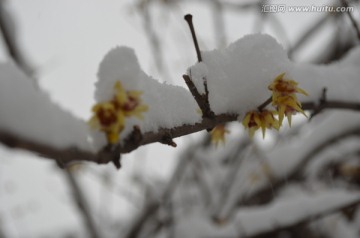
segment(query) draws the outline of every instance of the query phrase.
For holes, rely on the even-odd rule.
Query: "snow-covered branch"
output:
[[[216,50],[209,52],[202,52],[202,61],[189,68],[188,75],[184,77],[192,93],[181,87],[160,83],[144,73],[139,65],[133,50],[123,47],[115,48],[108,53],[100,65],[98,76],[99,80],[96,85],[95,99],[104,109],[108,107],[106,102],[114,100],[114,84],[121,88],[117,95],[120,105],[123,96],[128,97],[123,110],[134,109],[133,112],[123,111],[125,116],[118,119],[122,129],[118,132],[105,133],[90,129],[86,123],[52,102],[46,94],[38,91],[12,63],[1,65],[0,72],[5,78],[1,81],[0,94],[1,123],[0,128],[0,141],[7,146],[29,150],[65,164],[78,160],[106,163],[113,161],[119,167],[119,154],[130,152],[143,145],[157,142],[176,146],[172,139],[207,129],[211,129],[218,125],[242,119],[245,113],[256,108],[261,110],[271,103],[268,99],[270,95],[267,87],[277,74],[284,72],[289,77],[294,79],[309,93],[309,97],[300,96],[299,100],[303,101],[301,109],[319,112],[325,109],[346,109],[359,111],[360,107],[358,89],[358,63],[360,59],[360,49],[355,49],[342,61],[326,66],[296,64],[290,61],[281,46],[272,38],[266,35],[252,35],[243,38],[223,50]],[[107,123],[104,112],[96,108],[97,117]],[[110,136],[118,142],[112,145],[107,145]],[[137,110],[138,102],[141,93],[141,111]],[[326,86],[327,92],[326,98],[321,93]],[[208,115],[199,113],[199,108]]]

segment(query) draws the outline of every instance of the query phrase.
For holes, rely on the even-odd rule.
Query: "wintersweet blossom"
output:
[[[274,80],[267,88],[277,95],[287,95],[291,94],[300,93],[306,96],[308,96],[307,92],[304,90],[296,86],[299,84],[296,81],[287,79],[284,79],[285,73],[286,72],[279,74]]]
[[[109,143],[114,144],[119,140],[119,135],[124,128],[125,124],[125,118],[134,116],[140,119],[144,119],[142,113],[148,111],[148,105],[142,104],[140,96],[141,96],[142,92],[138,91],[125,91],[120,82],[121,81],[117,81],[114,86],[114,94],[113,98],[109,101],[97,103],[92,109],[93,115],[89,121],[89,125],[93,128],[98,129],[106,133],[107,139]]]
[[[212,144],[213,142],[216,146],[221,142],[223,145],[225,142],[225,134],[228,134],[229,132],[230,131],[225,128],[225,125],[216,125],[218,126],[214,127],[210,133],[211,134],[211,138]]]
[[[279,115],[279,124],[281,125],[283,121],[284,116],[288,117],[288,122],[291,127],[291,123],[292,115],[296,114],[296,112],[301,112],[305,117],[306,115],[302,109],[300,101],[297,99],[296,92],[307,96],[306,91],[298,87],[298,83],[294,80],[284,79],[285,73],[280,73],[268,87],[268,89],[272,91],[272,105],[276,107]]]
[[[242,122],[243,126],[247,129],[249,130],[249,135],[252,139],[253,138],[255,131],[261,128],[263,136],[264,138],[265,136],[266,129],[276,128],[274,129],[278,130],[280,127],[279,121],[273,116],[277,113],[276,112],[267,110],[263,110],[261,111],[251,111],[246,114]]]
[[[297,100],[296,95],[287,95],[283,96],[277,96],[273,101],[273,105],[277,106],[279,117],[279,121],[280,125],[281,125],[285,115],[286,116],[288,120],[289,126],[291,126],[292,115],[296,114],[296,112],[302,113],[306,118],[307,116],[304,112],[301,107],[301,103]]]

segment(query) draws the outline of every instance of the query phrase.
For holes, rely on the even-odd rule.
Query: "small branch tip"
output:
[[[202,58],[200,50],[196,36],[195,31],[192,20],[192,15],[190,14],[188,14],[184,16],[184,18],[187,22],[189,26],[192,36],[196,52],[198,60],[198,62],[202,62]]]
[[[194,17],[190,14],[186,14],[184,17],[185,20],[188,21],[192,21],[192,17]]]
[[[160,142],[163,144],[165,144],[175,148],[176,146],[177,148],[177,144],[174,142],[170,133],[165,134],[163,137],[162,137]]]

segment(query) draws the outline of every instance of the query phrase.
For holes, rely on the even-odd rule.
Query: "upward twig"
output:
[[[184,80],[190,91],[196,101],[202,112],[203,116],[203,118],[212,118],[214,117],[214,113],[210,108],[208,97],[209,92],[208,92],[206,80],[204,80],[205,94],[203,95],[199,93],[196,87],[191,79],[188,75],[183,75]]]
[[[198,60],[198,62],[202,62],[202,58],[198,43],[196,36],[195,31],[192,20],[192,15],[190,14],[186,14],[184,18],[187,22],[189,26],[192,36],[196,51]]]
[[[203,83],[205,91],[205,94],[200,94],[192,81],[191,77],[184,75],[183,77],[189,89],[196,101],[200,108],[201,109],[203,118],[213,118],[215,113],[211,110],[209,102],[209,93],[208,89],[207,80],[204,76],[203,81]],[[192,21],[192,16],[191,14],[187,14],[184,18],[187,22],[191,31],[192,36],[194,43],[198,59],[198,62],[202,62],[202,58],[201,54],[197,40],[194,28]]]

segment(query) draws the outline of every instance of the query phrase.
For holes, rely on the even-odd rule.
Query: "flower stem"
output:
[[[261,111],[268,105],[272,102],[272,96],[270,96],[267,100],[260,105],[259,105],[257,109],[259,110],[257,111]]]

